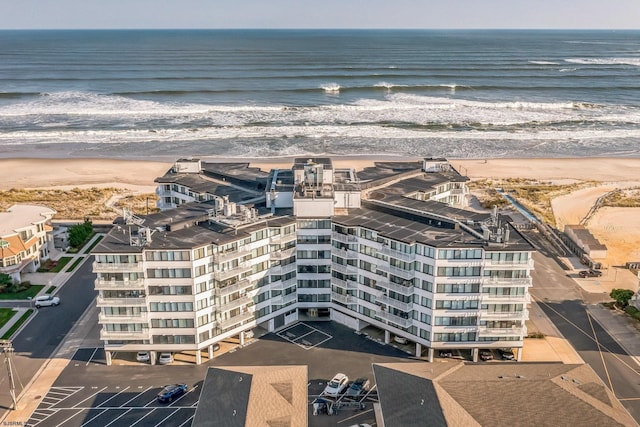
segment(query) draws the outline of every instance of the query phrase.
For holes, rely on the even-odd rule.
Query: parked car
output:
[[[158,360],[158,363],[163,365],[172,363],[174,361],[173,356],[171,353],[160,353]]]
[[[39,296],[34,299],[34,304],[36,308],[38,308],[48,306],[56,306],[60,304],[60,298],[56,296],[47,295],[45,296]]]
[[[174,384],[170,385],[167,385],[158,393],[157,398],[158,401],[163,403],[170,402],[186,393],[188,388],[186,384]]]
[[[514,359],[514,355],[511,349],[500,349],[501,357],[504,360],[512,360]]]
[[[590,269],[591,270],[583,270],[578,273],[580,277],[584,278],[589,277],[601,277],[602,275],[602,271]]]
[[[362,394],[369,390],[370,381],[366,378],[357,378],[348,388],[346,392],[346,396],[354,399],[358,397]]]
[[[149,362],[150,360],[150,356],[149,352],[138,352],[136,355],[136,360],[139,362]]]
[[[481,350],[479,354],[481,360],[486,361],[491,360],[494,358],[492,352],[488,350]]]
[[[324,390],[323,394],[334,397],[337,397],[341,393],[342,393],[347,386],[349,380],[347,376],[342,373],[337,373],[327,385]]]
[[[403,345],[408,343],[408,340],[404,337],[398,336],[394,336],[394,341],[399,344],[401,344]]]
[[[453,353],[450,351],[447,350],[443,350],[439,352],[439,356],[443,358],[451,358],[453,357]]]

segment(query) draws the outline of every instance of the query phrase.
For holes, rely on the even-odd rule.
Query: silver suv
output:
[[[34,299],[34,304],[36,308],[38,308],[48,306],[56,306],[60,304],[60,298],[56,296],[53,296],[48,295],[44,296],[39,296]]]

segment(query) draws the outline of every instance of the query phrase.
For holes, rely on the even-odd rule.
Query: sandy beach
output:
[[[452,159],[450,164],[473,180],[492,179],[523,178],[560,184],[587,181],[595,182],[593,186],[554,199],[552,205],[558,228],[562,229],[565,224],[576,224],[586,215],[597,198],[616,188],[640,188],[640,158],[502,159]],[[13,159],[0,159],[0,169],[3,173],[3,178],[0,182],[0,190],[21,189],[111,187],[124,188],[135,194],[153,193],[155,188],[154,179],[164,174],[171,166],[172,162],[111,159],[55,159],[17,158]],[[640,208],[606,208],[598,211],[588,224],[590,231],[610,248],[606,263],[610,265],[619,265],[631,258],[640,262]],[[353,167],[359,170],[372,165],[375,161],[416,160],[420,159],[361,157],[351,157],[333,158],[335,168]],[[204,159],[208,161],[245,162],[263,169],[292,167],[292,158],[271,158],[267,159]]]

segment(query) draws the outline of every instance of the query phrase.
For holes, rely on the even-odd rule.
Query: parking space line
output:
[[[93,358],[94,354],[95,355],[99,348],[97,347],[96,347],[90,357],[85,366],[88,366],[91,362]]]
[[[69,417],[59,424],[56,426],[59,427],[64,426],[70,419],[76,416],[82,412],[83,411],[78,411],[74,413]]]
[[[187,393],[185,393],[176,399],[168,405],[166,406],[171,406],[183,398],[189,393],[193,391],[197,388],[197,385],[187,391]]]
[[[194,415],[193,415],[190,417],[178,427],[182,427],[186,425],[187,425],[188,422],[190,426],[191,424],[191,422],[194,417]]]
[[[132,398],[121,405],[119,406],[124,407],[127,405],[125,404],[127,404],[133,400],[135,400],[139,395],[143,394],[147,391],[153,388],[153,387],[150,386],[142,392],[137,394],[137,395]]]
[[[137,424],[141,421],[146,417],[154,412],[154,410],[149,410],[148,413],[141,417],[134,423],[129,426],[132,427]]]
[[[106,413],[106,409],[100,412],[100,413],[93,417],[89,420],[81,425],[80,427],[82,427],[91,422],[95,419],[102,415],[105,411]]]
[[[114,395],[98,405],[95,407],[98,408],[100,407],[109,401],[125,391],[131,387],[129,386],[127,386],[127,387]]]
[[[104,427],[108,427],[109,426],[125,415],[133,409],[129,409],[123,413],[115,419],[109,423],[104,426]]]
[[[157,427],[159,426],[165,421],[169,418],[171,417],[178,412],[179,412],[180,409],[177,409],[171,413],[166,417],[163,419],[157,424],[153,427]]]
[[[100,390],[94,393],[88,397],[79,402],[75,405],[70,408],[75,408],[82,403],[94,397],[101,392],[108,388],[107,385]]]

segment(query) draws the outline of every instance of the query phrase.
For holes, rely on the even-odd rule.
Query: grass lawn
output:
[[[74,263],[72,265],[67,271],[67,272],[71,272],[75,270],[75,269],[84,259],[84,257],[78,257]]]
[[[45,285],[31,285],[28,289],[19,292],[13,293],[0,293],[0,300],[25,300],[29,297],[35,297]]]
[[[11,327],[0,339],[10,339],[13,334],[17,331],[26,320],[30,317],[34,310],[33,309],[29,309],[17,320]]]
[[[62,271],[67,264],[71,261],[72,257],[61,257],[58,261],[49,260],[45,261],[47,262],[42,263],[37,272],[52,272],[56,273]]]
[[[10,308],[0,308],[0,327],[4,326],[17,312]]]

